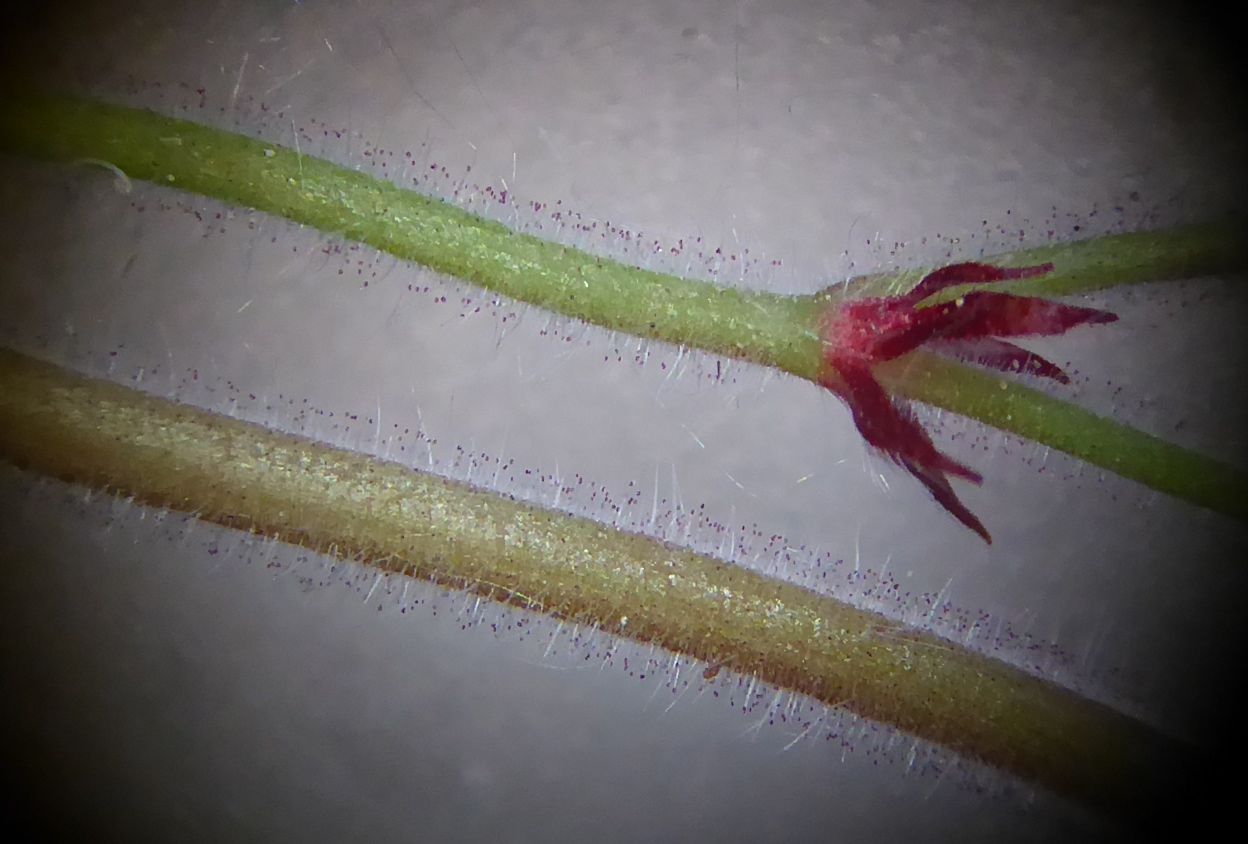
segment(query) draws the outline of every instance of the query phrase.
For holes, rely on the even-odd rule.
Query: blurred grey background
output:
[[[1216,27],[1129,3],[371,2],[354,3],[102,3],[14,17],[7,65],[20,84],[67,88],[243,131],[432,190],[527,230],[661,268],[772,290],[811,291],[864,271],[974,257],[1017,246],[1219,216],[1241,201],[1243,133]],[[682,504],[675,535],[762,565],[779,545],[797,549],[776,573],[801,580],[809,566],[846,596],[882,581],[909,595],[875,605],[940,630],[963,611],[1013,658],[1183,736],[1214,745],[1224,733],[1217,661],[1240,635],[1243,527],[960,419],[929,417],[943,446],[981,470],[987,481],[964,497],[995,535],[990,549],[944,513],[916,483],[865,450],[841,404],[804,383],[548,318],[312,231],[147,184],[123,194],[109,172],[1,159],[0,341],[73,367],[185,400],[550,501],[554,475],[579,490],[559,503],[631,527]],[[769,692],[749,699],[734,677],[703,684],[700,665],[672,668],[670,656],[365,572],[5,470],[0,472],[6,809],[15,822],[134,840],[840,840],[1095,837],[1107,831],[1077,808],[943,758],[890,731]],[[1119,290],[1094,299],[1123,319],[1044,346],[1078,375],[1066,396],[1243,466],[1243,295],[1233,278]]]

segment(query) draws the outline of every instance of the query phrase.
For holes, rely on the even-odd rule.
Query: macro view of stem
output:
[[[1140,722],[968,650],[862,610],[691,552],[407,469],[75,376],[12,352],[0,351],[0,455],[18,466],[227,525],[463,589],[721,664],[898,728],[1097,808],[1119,813],[1165,790],[1171,774],[1191,763],[1194,753]],[[803,297],[733,289],[638,268],[516,231],[441,201],[282,146],[142,110],[62,95],[10,97],[0,107],[0,151],[70,166],[103,166],[117,174],[251,208],[338,235],[547,311],[643,338],[769,366],[835,392],[849,407],[865,440],[910,471],[955,518],[990,542],[989,530],[957,498],[946,475],[979,483],[980,473],[939,453],[903,402],[914,399],[1025,437],[1192,503],[1239,518],[1248,517],[1248,480],[1238,470],[1007,378],[1020,373],[1066,383],[1061,368],[1000,338],[1088,330],[1116,315],[1051,299],[1109,287],[1241,270],[1246,258],[1235,225],[1221,224],[1118,235],[1006,254],[978,263],[863,277]]]
[[[1214,829],[1233,807],[1234,673],[1248,571],[1248,429],[1241,327],[1248,314],[1248,179],[1234,26],[1205,29],[1192,9],[1078,0],[1045,4],[549,0],[289,2],[135,0],[22,6],[0,29],[0,253],[0,668],[8,819],[31,840],[576,841],[1108,841],[1162,828]]]

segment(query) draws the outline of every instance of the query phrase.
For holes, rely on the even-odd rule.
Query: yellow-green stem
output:
[[[151,506],[186,511],[206,520],[357,559],[367,565],[448,584],[721,664],[919,736],[1097,808],[1128,814],[1162,794],[1175,771],[1193,754],[1146,725],[1035,677],[941,639],[776,579],[591,521],[517,502],[504,496],[139,393],[115,384],[89,379],[0,348],[0,457],[26,469],[126,496]]]

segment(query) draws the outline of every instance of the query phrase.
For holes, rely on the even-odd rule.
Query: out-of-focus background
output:
[[[1130,3],[718,2],[250,2],[94,4],[14,18],[6,68],[23,84],[73,90],[245,132],[409,183],[526,230],[662,269],[772,290],[809,292],[861,272],[969,258],[1026,245],[1218,217],[1240,201],[1243,128],[1216,26]],[[101,166],[53,167],[0,157],[0,341],[86,372],[551,502],[630,527],[659,521],[668,535],[799,580],[812,572],[831,590],[947,632],[970,618],[970,639],[1182,736],[1208,743],[1223,733],[1217,667],[1240,634],[1243,527],[958,418],[927,415],[941,445],[985,474],[983,488],[958,490],[995,535],[991,549],[935,505],[916,482],[866,451],[840,403],[806,383],[550,318],[316,232],[157,186],[123,183]],[[704,683],[700,666],[447,594],[30,477],[0,470],[6,811],[15,822],[142,840],[828,840],[1096,837],[1107,830],[1076,807],[942,757],[895,733],[727,676]],[[1086,300],[1122,318],[1039,346],[1077,375],[1065,396],[1243,467],[1243,295],[1234,278],[1120,290]]]

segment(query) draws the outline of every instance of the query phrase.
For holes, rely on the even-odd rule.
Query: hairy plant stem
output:
[[[1197,754],[1136,720],[953,643],[779,580],[654,540],[407,468],[73,374],[23,355],[0,349],[0,458],[24,468],[208,520],[359,561],[385,570],[435,581],[711,661],[893,726],[1101,810],[1127,814],[1162,796]]]
[[[380,179],[281,146],[142,110],[68,96],[10,96],[0,107],[0,150],[53,161],[105,163],[132,178],[196,193],[267,212],[354,240],[517,300],[618,331],[753,362],[817,382],[823,368],[818,326],[821,313],[840,295],[868,295],[899,291],[922,276],[914,271],[870,277],[805,297],[737,290],[641,269],[524,234]],[[916,353],[884,373],[883,382],[892,391],[1040,442],[1176,497],[1241,518],[1248,514],[1248,477],[1213,460],[975,368]],[[1222,224],[1114,236],[1005,254],[1000,262],[1018,265],[1053,261],[1054,273],[1006,288],[1033,295],[1060,295],[1117,285],[1242,269],[1248,261],[1238,227]]]

